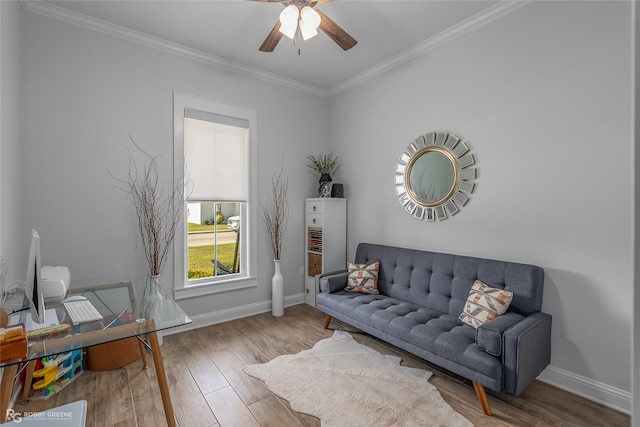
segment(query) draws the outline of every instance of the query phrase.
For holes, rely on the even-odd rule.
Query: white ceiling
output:
[[[102,27],[106,25],[104,21],[157,38],[184,46],[196,52],[230,64],[276,75],[327,93],[353,79],[380,68],[392,66],[410,53],[441,37],[453,28],[468,27],[501,11],[513,3],[495,0],[452,0],[374,1],[338,0],[316,6],[357,40],[359,44],[345,52],[324,33],[301,43],[301,55],[288,37],[283,37],[273,53],[258,52],[258,48],[275,24],[282,9],[282,4],[244,0],[214,0],[210,1],[166,0],[111,1],[99,0],[68,0],[43,2],[30,0],[23,0],[26,9],[50,15],[63,15],[67,21],[81,20],[85,25],[92,22]]]

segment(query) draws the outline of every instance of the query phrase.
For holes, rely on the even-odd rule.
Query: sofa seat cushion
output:
[[[465,325],[456,316],[420,306],[383,295],[363,294],[356,294],[343,291],[331,294],[317,294],[318,304],[378,330],[410,345],[416,346],[442,358],[492,378],[502,378],[502,364],[500,359],[480,349],[476,344],[476,330]],[[444,369],[449,367],[443,364]]]

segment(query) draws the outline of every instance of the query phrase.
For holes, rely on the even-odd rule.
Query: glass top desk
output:
[[[151,349],[160,392],[168,426],[176,425],[157,334],[158,331],[189,324],[191,320],[172,298],[167,295],[160,287],[148,281],[146,286],[134,286],[129,280],[115,283],[73,288],[69,289],[69,295],[84,295],[103,316],[102,320],[72,325],[64,308],[60,303],[46,304],[47,310],[54,310],[60,324],[71,325],[67,330],[27,338],[27,358],[2,362],[0,366],[4,368],[0,388],[0,412],[3,423],[13,388],[13,384],[19,365],[26,363],[26,378],[31,378],[35,365],[34,360],[46,356],[129,338],[138,337],[144,366],[146,367],[145,346]],[[23,396],[28,396],[31,381],[25,381],[25,390]],[[22,301],[23,293],[13,297]],[[148,345],[142,338],[148,338]]]

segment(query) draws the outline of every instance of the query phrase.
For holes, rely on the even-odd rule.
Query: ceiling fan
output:
[[[283,35],[295,40],[295,38],[302,36],[305,40],[312,37],[317,34],[316,28],[320,28],[324,32],[345,51],[356,45],[357,41],[344,30],[319,10],[314,9],[318,3],[327,3],[334,0],[253,0],[256,1],[281,3],[285,8],[280,15],[280,18],[268,35],[260,47],[258,51],[267,52],[273,52]]]

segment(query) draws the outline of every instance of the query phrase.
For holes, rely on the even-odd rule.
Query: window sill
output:
[[[257,277],[240,277],[223,281],[210,282],[191,285],[186,285],[181,288],[174,288],[174,299],[178,300],[197,297],[201,296],[250,288],[257,286]]]

